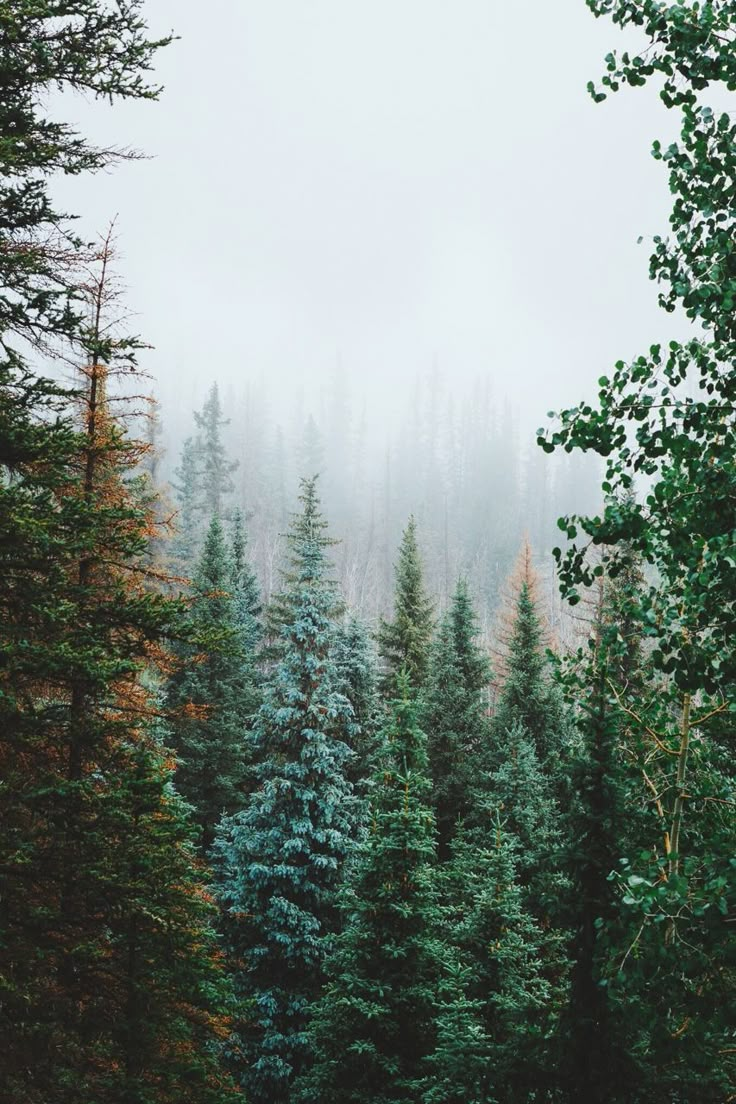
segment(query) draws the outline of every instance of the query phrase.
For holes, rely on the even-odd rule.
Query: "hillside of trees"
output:
[[[52,114],[57,90],[115,102],[157,99],[156,58],[170,41],[150,39],[141,0],[12,0],[0,6],[0,236],[0,1104],[719,1104],[736,1099],[736,770],[734,763],[736,584],[736,276],[733,198],[736,193],[736,123],[715,105],[736,88],[736,5],[724,1],[587,0],[593,14],[639,32],[641,52],[608,55],[596,102],[628,85],[633,95],[659,95],[681,125],[678,143],[653,146],[673,193],[668,235],[655,237],[649,269],[665,311],[686,314],[692,335],[601,370],[595,400],[564,409],[529,442],[485,383],[464,395],[432,375],[381,447],[342,382],[287,407],[247,388],[230,393],[213,374],[185,437],[169,436],[139,362],[144,340],[126,330],[112,230],[89,244],[53,199],[56,178],[110,170],[130,154],[90,140]]]

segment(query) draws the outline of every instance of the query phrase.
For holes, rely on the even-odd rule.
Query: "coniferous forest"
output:
[[[112,171],[138,155],[76,129],[56,111],[59,93],[112,103],[158,100],[157,60],[172,40],[150,35],[144,0],[6,0],[0,13],[0,1104],[717,1104],[736,1099],[736,367],[736,120],[723,106],[736,88],[736,4],[727,0],[586,0],[608,30],[634,32],[637,50],[609,53],[588,92],[596,103],[618,94],[660,98],[680,137],[652,151],[671,193],[648,264],[661,308],[689,320],[687,336],[645,348],[633,359],[590,367],[598,381],[593,401],[560,392],[559,409],[531,438],[488,384],[457,391],[434,375],[419,385],[388,446],[377,451],[338,369],[329,388],[286,409],[202,366],[205,396],[182,434],[170,434],[141,361],[147,343],[128,327],[112,228],[90,243],[54,193],[59,179]]]

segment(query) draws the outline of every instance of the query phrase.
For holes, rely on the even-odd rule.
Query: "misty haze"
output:
[[[734,650],[736,578],[736,225],[736,4],[722,0],[565,0],[356,3],[334,0],[11,0],[0,6],[0,1018],[0,1104],[720,1104],[736,1098],[736,817]]]

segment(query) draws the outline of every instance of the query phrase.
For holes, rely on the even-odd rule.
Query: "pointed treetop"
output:
[[[433,626],[433,604],[426,591],[418,544],[415,519],[412,515],[403,534],[396,571],[394,618],[391,622],[383,621],[379,631],[380,652],[386,666],[384,689],[388,696],[396,696],[399,672],[404,668],[412,690],[417,690],[425,678]]]

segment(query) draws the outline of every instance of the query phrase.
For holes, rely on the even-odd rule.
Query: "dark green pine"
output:
[[[167,691],[167,705],[173,712],[169,738],[178,758],[176,788],[192,806],[194,818],[200,828],[202,853],[206,855],[213,841],[215,829],[223,814],[233,813],[243,805],[245,784],[252,757],[248,732],[260,700],[254,650],[257,629],[254,616],[247,607],[256,598],[249,589],[247,598],[242,592],[244,563],[236,569],[228,550],[220,520],[212,519],[196,569],[190,595],[189,631],[192,641],[178,656],[179,668],[172,678]]]
[[[354,840],[356,809],[346,771],[355,725],[352,708],[340,690],[332,652],[337,601],[326,552],[332,541],[326,536],[314,480],[302,481],[302,512],[295,518],[289,538],[290,562],[280,600],[281,655],[273,669],[254,728],[259,785],[243,811],[223,822],[216,848],[218,894],[225,914],[225,936],[242,1010],[230,1046],[234,1065],[251,1103],[282,1104],[290,1099],[292,1080],[304,1070],[310,1058],[306,1032],[310,1011],[322,988],[324,960],[337,927],[337,893]]]
[[[562,815],[555,797],[552,783],[540,765],[534,744],[526,729],[517,722],[506,731],[504,741],[504,760],[494,772],[483,777],[475,787],[478,831],[475,836],[483,836],[499,816],[514,842],[520,883],[523,888],[525,904],[535,916],[547,923],[554,917],[558,917],[569,892],[569,883],[564,873],[564,828]]]
[[[184,576],[192,575],[202,536],[202,493],[200,471],[199,445],[196,439],[189,437],[184,442],[181,452],[179,465],[174,474],[173,486],[178,504],[178,508],[175,520],[176,527],[171,546],[171,553],[175,569]]]
[[[448,856],[450,843],[458,824],[466,818],[472,806],[479,768],[488,733],[487,707],[485,694],[490,678],[489,662],[478,642],[477,622],[466,583],[462,579],[457,585],[450,609],[442,622],[431,651],[426,683],[420,699],[420,722],[428,737],[429,760],[438,833],[438,856],[443,862]]]
[[[612,1005],[605,984],[609,948],[607,930],[620,910],[619,891],[610,876],[617,866],[628,834],[623,767],[618,747],[620,733],[615,710],[609,705],[604,668],[591,661],[582,681],[573,679],[571,687],[581,705],[577,726],[583,741],[572,771],[573,804],[569,814],[567,866],[572,884],[571,909],[572,939],[568,950],[572,964],[570,1000],[564,1022],[565,1059],[562,1067],[571,1101],[580,1104],[635,1099],[635,1076],[626,1049],[626,1033],[619,1009]]]
[[[379,649],[384,668],[382,689],[385,697],[389,700],[397,695],[400,675],[405,672],[412,692],[417,692],[422,685],[426,674],[433,628],[433,605],[426,591],[420,554],[418,546],[415,519],[411,516],[402,538],[395,574],[394,614],[391,621],[382,620],[378,633]]]
[[[213,516],[222,517],[226,515],[229,498],[235,488],[231,476],[238,466],[237,461],[229,461],[222,432],[230,421],[224,417],[217,383],[213,383],[201,411],[194,414],[195,421],[198,431],[197,439],[201,493],[201,503],[206,519]]]
[[[429,1061],[424,1104],[440,1104],[445,1090],[447,1100],[464,1100],[471,1104],[516,1104],[520,1101],[551,1100],[556,1076],[552,1047],[566,995],[562,934],[539,923],[524,904],[524,892],[517,873],[518,842],[503,827],[499,818],[488,833],[484,847],[478,847],[464,831],[455,836],[451,861],[443,866],[439,883],[443,900],[443,927],[448,941],[437,1015],[437,1047]],[[463,1049],[468,1052],[468,1062],[462,1062]]]
[[[340,690],[351,703],[356,724],[355,736],[350,746],[354,754],[348,766],[348,776],[359,790],[363,790],[374,772],[377,752],[380,746],[380,729],[382,709],[378,691],[377,661],[373,642],[365,624],[356,616],[349,616],[337,626],[334,643],[334,658]]]
[[[306,1103],[319,1100],[323,1104],[363,1104],[367,1101],[396,1104],[420,1100],[423,1063],[434,1048],[434,1006],[439,967],[435,938],[436,912],[430,871],[435,855],[434,820],[429,801],[430,792],[425,737],[418,727],[416,705],[411,698],[407,680],[403,680],[403,697],[393,702],[384,733],[383,763],[374,778],[367,835],[358,854],[355,880],[343,903],[344,926],[327,966],[328,981],[313,1017],[311,1036],[315,1054],[314,1066],[298,1085],[297,1100]]]
[[[95,1100],[135,1104],[159,1104],[179,1102],[183,1093],[202,1104],[222,1104],[233,1099],[234,1088],[213,1043],[226,1036],[232,1001],[215,932],[216,908],[203,887],[197,863],[193,830],[184,805],[171,784],[171,769],[155,755],[141,749],[130,749],[116,774],[93,834],[88,835],[87,862],[96,873],[98,894],[107,900],[110,914],[109,951],[99,962],[99,997],[108,1008],[89,1007],[87,1015],[112,1022],[111,1053],[116,1060],[102,1063]],[[116,864],[105,862],[105,850],[114,845]]]
[[[507,660],[508,668],[493,719],[493,731],[491,767],[499,766],[504,757],[505,733],[517,724],[522,725],[533,742],[540,763],[545,770],[557,771],[560,766],[560,757],[564,749],[567,724],[561,697],[551,678],[550,664],[543,645],[541,626],[529,585],[524,579],[521,584],[516,603]]]

